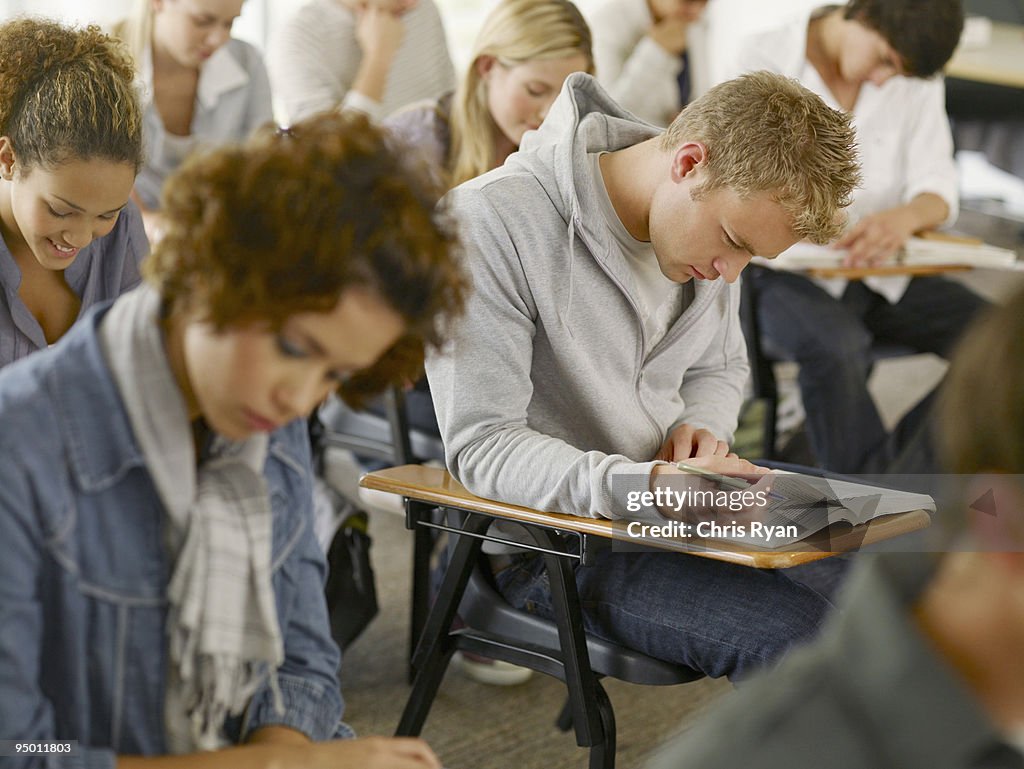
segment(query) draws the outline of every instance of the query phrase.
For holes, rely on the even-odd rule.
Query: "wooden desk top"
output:
[[[898,263],[873,267],[813,267],[801,271],[807,276],[821,278],[844,278],[850,280],[861,280],[866,277],[881,276],[918,276],[967,271],[973,269],[970,265],[962,264],[930,265],[907,265]]]
[[[1017,88],[1024,88],[1024,26],[993,21],[991,41],[987,46],[979,48],[958,48],[945,69],[946,76]]]
[[[631,537],[626,532],[627,521],[589,518],[544,512],[481,498],[471,494],[445,470],[419,465],[406,465],[368,473],[360,479],[361,486],[422,501],[490,515],[497,518],[609,538],[761,568],[785,568],[816,560],[927,527],[930,523],[930,515],[922,510],[880,517],[864,525],[835,527],[835,531],[824,530],[804,540],[774,549],[758,548],[728,541],[696,538]]]

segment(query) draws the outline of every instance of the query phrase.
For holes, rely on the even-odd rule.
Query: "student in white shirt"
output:
[[[274,91],[288,123],[318,112],[336,108],[360,110],[376,121],[407,105],[423,99],[436,99],[455,88],[455,78],[440,14],[433,0],[309,0],[287,21],[273,40],[268,59]]]
[[[686,103],[699,96],[710,87],[706,24],[701,21],[708,0],[605,0],[590,19],[594,37],[594,50],[596,70],[599,81],[619,104],[647,122],[663,127],[669,124]]]
[[[262,56],[253,46],[230,36],[232,25],[241,12],[242,0],[137,0],[131,15],[114,26],[114,31],[131,48],[145,92],[144,128],[146,159],[137,179],[133,196],[142,211],[147,233],[152,241],[159,239],[161,228],[159,209],[160,192],[165,180],[195,147],[243,140],[256,128],[272,119],[270,86]]]
[[[849,228],[833,245],[847,251],[847,266],[874,266],[893,258],[912,233],[953,223],[958,213],[957,183],[942,80],[936,76],[951,55],[962,27],[963,14],[959,0],[852,0],[845,6],[830,6],[806,12],[773,30],[752,36],[741,43],[741,71],[767,69],[795,78],[834,107],[851,113],[857,131],[864,181],[854,195]],[[920,428],[926,423],[930,398],[922,402],[891,435],[886,433],[867,387],[871,347],[881,341],[947,357],[957,337],[984,302],[961,284],[938,277],[871,278],[861,281],[816,282],[790,272],[755,270],[759,325],[768,346],[800,364],[799,378],[812,450],[822,466],[838,472],[927,471],[933,468],[932,453]]]

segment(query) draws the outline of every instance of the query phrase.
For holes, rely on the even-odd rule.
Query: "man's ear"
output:
[[[15,164],[16,160],[12,142],[8,136],[0,136],[0,178],[9,181],[14,178]]]
[[[697,172],[698,168],[705,160],[707,156],[706,146],[700,142],[686,142],[677,149],[672,157],[671,174],[672,181],[678,183],[691,174]]]
[[[497,62],[497,58],[491,55],[483,54],[478,57],[474,63],[478,75],[485,80]]]

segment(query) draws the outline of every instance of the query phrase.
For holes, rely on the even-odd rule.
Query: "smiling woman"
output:
[[[16,632],[0,634],[0,720],[7,736],[19,740],[75,739],[89,766],[145,767],[160,755],[160,767],[274,766],[283,769],[438,769],[439,762],[421,740],[347,739],[337,678],[338,651],[330,636],[323,593],[324,561],[311,527],[312,472],[306,417],[329,392],[365,393],[403,375],[395,363],[406,349],[439,344],[442,329],[461,309],[466,286],[453,254],[454,234],[427,188],[365,119],[326,113],[283,132],[263,131],[246,143],[193,156],[168,181],[165,199],[166,234],[145,264],[146,284],[88,315],[60,347],[10,367],[0,378],[0,536],[7,556],[0,563],[0,625]],[[44,759],[30,755],[12,767],[41,767]]]
[[[114,297],[139,282],[138,265],[148,248],[138,211],[128,202],[142,154],[142,118],[132,85],[133,72],[130,60],[121,47],[94,27],[76,31],[51,22],[23,19],[0,25],[0,288],[0,367],[57,341],[88,306]]]

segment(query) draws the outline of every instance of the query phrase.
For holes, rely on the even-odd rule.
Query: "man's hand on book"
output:
[[[720,440],[709,430],[702,428],[697,428],[688,424],[681,424],[670,433],[653,459],[657,461],[677,462],[699,457],[723,457],[736,458],[737,454],[730,452],[728,443]]]

